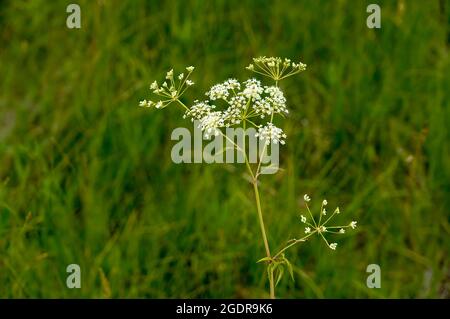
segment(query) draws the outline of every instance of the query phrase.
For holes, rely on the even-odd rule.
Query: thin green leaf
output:
[[[262,258],[256,262],[258,263],[266,261],[270,261],[273,259],[270,257],[266,257]]]
[[[281,280],[284,273],[284,268],[283,264],[279,264],[278,270],[277,279],[275,285],[276,287],[280,281]]]
[[[285,262],[289,272],[290,276],[293,282],[294,281],[295,283],[295,279],[294,277],[292,264],[285,258]]]

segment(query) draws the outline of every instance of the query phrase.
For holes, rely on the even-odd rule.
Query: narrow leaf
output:
[[[276,286],[277,286],[281,279],[284,273],[284,267],[281,263],[280,266],[278,268],[278,272],[277,279],[275,285]]]
[[[269,257],[266,257],[262,258],[256,262],[258,263],[266,261],[269,261],[273,258]]]

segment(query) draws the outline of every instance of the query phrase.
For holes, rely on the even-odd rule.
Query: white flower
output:
[[[298,63],[293,62],[289,59],[282,59],[279,57],[269,57],[261,56],[253,59],[254,64],[255,65],[251,64],[246,68],[252,71],[265,75],[273,79],[278,80],[291,76],[300,72],[306,69],[306,65],[300,62]]]
[[[337,214],[340,214],[340,210],[338,206],[335,210],[336,215]]]
[[[150,85],[150,89],[153,90],[157,90],[158,88],[158,86],[157,81],[155,81]]]
[[[246,106],[247,102],[247,100],[243,94],[241,93],[240,93],[235,96],[232,97],[229,101],[230,108],[236,109],[240,111],[244,110]]]
[[[223,113],[219,111],[214,111],[216,112],[211,112],[206,115],[202,118],[200,120],[200,126],[201,130],[205,132],[204,134],[206,138],[208,138],[213,135],[217,136],[220,132],[219,128],[224,126],[224,124]]]
[[[264,93],[263,92],[263,87],[261,86],[261,82],[255,79],[250,79],[244,82],[245,86],[243,93],[247,98],[251,98],[255,100],[260,99],[260,94]]]
[[[144,107],[147,105],[147,100],[143,100],[139,102],[139,106]]]
[[[224,111],[224,115],[227,121],[232,125],[239,124],[244,116],[246,109],[250,104],[254,111],[254,114],[262,118],[277,113],[288,113],[286,106],[286,100],[281,90],[275,86],[261,86],[260,81],[253,79],[249,79],[242,84],[235,79],[231,78],[221,83],[212,86],[206,94],[211,101],[222,99],[228,103],[228,108]],[[285,135],[283,134],[278,138],[275,139],[271,142],[284,144]],[[270,145],[270,140],[266,142]]]
[[[274,86],[265,86],[263,92],[268,95],[255,100],[253,107],[255,111],[263,117],[265,115],[270,115],[273,113],[283,113],[287,114],[288,112],[286,105],[286,100],[282,91],[278,87]]]
[[[345,229],[341,228],[339,231],[339,233],[344,234],[345,233]]]
[[[306,202],[309,202],[310,201],[310,197],[306,194],[305,193],[304,197],[303,197]]]
[[[241,85],[236,79],[231,78],[224,82],[225,87],[226,85],[227,89],[229,89],[233,90],[240,89]]]
[[[174,70],[170,69],[166,74],[166,80],[159,85],[157,81],[153,81],[150,86],[150,90],[152,90],[154,94],[164,97],[165,100],[160,103],[156,103],[155,107],[159,108],[163,108],[167,106],[181,97],[185,91],[187,86],[188,87],[194,84],[192,81],[188,80],[190,74],[180,73],[174,80]],[[155,103],[152,103],[146,106],[149,107]],[[175,79],[179,81],[179,83],[175,83]],[[165,98],[169,97],[169,101]]]
[[[155,108],[159,109],[162,108],[163,104],[163,102],[162,101],[158,101],[155,105]]]
[[[305,233],[307,234],[311,232],[311,231],[310,227],[306,227],[305,229]]]
[[[323,206],[326,206],[328,203],[326,199],[324,199],[322,203]]]
[[[225,116],[230,123],[234,125],[234,124],[238,124],[240,123],[242,118],[242,114],[241,114],[245,109],[247,103],[247,99],[245,97],[242,93],[243,92],[239,92],[236,96],[231,97],[228,102],[229,106],[224,112]]]
[[[325,215],[327,214],[325,207],[322,211],[322,214]]]
[[[302,223],[306,223],[307,220],[305,216],[301,215],[301,221]]]
[[[173,69],[172,69],[168,71],[166,75],[166,79],[172,79],[173,77]]]
[[[151,107],[153,103],[152,101],[143,100],[139,102],[139,106],[142,107]]]
[[[302,71],[306,70],[307,65],[300,62],[298,63],[293,62],[292,65],[292,67],[295,69],[299,69],[297,70]]]
[[[327,228],[324,226],[320,226],[319,228],[319,232],[326,232]]]
[[[188,72],[192,72],[194,69],[194,67],[192,66],[188,66],[190,67],[186,67],[186,69]]]
[[[355,229],[357,226],[357,221],[353,221],[350,223],[350,227],[353,229]]]
[[[211,100],[223,99],[226,100],[229,94],[227,85],[221,84],[217,84],[212,87],[211,88],[206,94]]]
[[[335,250],[337,246],[337,243],[331,243],[329,246],[330,249]]]
[[[277,144],[279,143],[283,145],[285,144],[286,133],[285,135],[282,130],[271,123],[266,124],[268,125],[262,127],[258,129],[258,131],[255,135],[257,138],[258,136],[260,140],[265,140],[266,145],[269,145],[272,141],[272,143]]]
[[[187,111],[186,112],[183,117],[185,118],[187,117],[191,117],[192,121],[195,120],[200,120],[212,111],[215,107],[214,105],[209,105],[207,101],[205,102],[198,102],[197,100],[193,102],[196,103]]]

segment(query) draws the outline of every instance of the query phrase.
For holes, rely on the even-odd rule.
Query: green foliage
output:
[[[67,1],[0,1],[0,297],[266,297],[267,277],[256,262],[263,254],[251,187],[242,182],[244,167],[213,164],[174,165],[169,157],[172,143],[168,137],[173,128],[187,125],[175,109],[153,115],[136,104],[148,95],[149,82],[173,67],[197,66],[192,78],[196,82],[186,99],[208,90],[207,84],[220,82],[232,75],[248,78],[243,62],[260,55],[292,57],[309,65],[299,80],[280,84],[288,97],[290,113],[283,126],[288,138],[281,159],[282,172],[262,179],[260,187],[270,243],[280,243],[287,238],[300,238],[303,226],[298,219],[302,194],[340,204],[341,214],[358,220],[358,227],[333,254],[319,239],[289,251],[295,282],[284,280],[277,286],[277,296],[286,298],[397,297],[448,297],[449,266],[450,148],[450,99],[448,21],[450,9],[446,1],[380,1],[383,28],[371,31],[365,25],[367,1],[80,1],[83,28],[71,31],[65,27]],[[72,291],[65,286],[67,264],[79,263],[82,270],[82,289]],[[365,284],[367,264],[381,265],[382,289],[368,289]]]
[[[259,260],[258,263],[265,261],[267,264],[266,269],[269,282],[273,278],[275,281],[275,286],[279,286],[278,285],[284,274],[286,268],[288,272],[292,281],[295,281],[293,267],[289,261],[284,254],[279,254],[281,255],[275,258],[266,257]]]

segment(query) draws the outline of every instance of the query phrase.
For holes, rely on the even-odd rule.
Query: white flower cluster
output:
[[[174,102],[179,103],[186,111],[183,117],[200,121],[199,127],[203,130],[206,137],[220,134],[219,129],[244,123],[244,127],[248,124],[258,129],[256,137],[268,144],[272,143],[279,144],[285,144],[286,134],[272,123],[275,114],[288,115],[288,110],[286,106],[286,98],[278,86],[278,81],[306,69],[306,64],[293,62],[289,59],[283,59],[276,57],[261,57],[253,59],[254,65],[252,64],[247,68],[257,73],[273,78],[276,84],[272,86],[263,86],[259,80],[252,78],[242,82],[232,78],[211,87],[206,94],[209,100],[197,101],[189,108],[179,100],[186,90],[186,89],[194,84],[189,78],[195,67],[191,66],[187,67],[185,72],[175,75],[173,68],[167,72],[164,81],[161,85],[154,81],[150,86],[151,92],[163,98],[158,101],[143,100],[138,104],[143,107],[154,107],[158,109],[163,108]],[[216,110],[216,106],[212,102],[218,105],[225,104],[225,108],[221,110]],[[270,121],[260,122],[269,116]]]
[[[209,127],[210,132],[205,132],[206,137],[216,132],[220,127],[228,127],[239,124],[244,121],[251,123],[251,125],[258,127],[258,132],[256,136],[270,144],[270,142],[284,144],[286,136],[281,129],[273,125],[272,121],[268,122],[264,126],[256,124],[249,119],[256,118],[264,118],[269,115],[272,119],[273,114],[287,114],[286,100],[281,90],[275,86],[263,86],[260,81],[252,78],[241,83],[235,79],[229,79],[224,82],[212,86],[209,91],[204,94],[210,99],[202,102],[196,101],[190,109],[185,112],[184,117],[188,117],[192,120],[199,120],[203,123],[208,121],[209,125],[199,125],[204,130]],[[224,102],[226,107],[223,111],[219,112],[215,110],[216,106],[210,104],[210,101],[220,101]],[[219,122],[218,116],[222,116]],[[212,117],[217,120],[211,121]],[[214,112],[214,116],[210,115]]]
[[[240,89],[240,83],[235,79],[229,79],[223,83],[217,84],[212,87],[211,88],[206,94],[209,98],[211,100],[216,100],[221,99],[226,100],[229,95],[229,91],[231,90],[235,90]]]
[[[228,88],[223,84],[216,84],[218,85],[214,85],[206,94],[211,100],[216,100],[221,99],[226,100],[229,95]]]
[[[300,215],[300,219],[306,226],[304,231],[306,235],[304,239],[316,233],[318,235],[322,237],[322,238],[330,249],[335,250],[337,247],[337,243],[329,243],[324,234],[328,233],[337,234],[345,234],[347,228],[355,229],[358,222],[354,221],[350,222],[348,225],[338,226],[326,226],[328,223],[335,215],[340,214],[340,211],[338,207],[335,210],[326,220],[322,221],[322,216],[326,216],[326,209],[324,208],[328,203],[325,198],[322,202],[322,206],[320,212],[320,216],[318,220],[315,219],[307,203],[310,202],[310,198],[306,193],[304,196],[305,205],[307,209],[311,222],[308,221],[308,218],[303,215]]]
[[[163,98],[157,102],[146,100],[140,101],[139,106],[144,107],[151,107],[153,106],[158,109],[163,108],[167,106],[173,102],[179,99],[184,93],[188,87],[194,85],[194,82],[189,79],[189,77],[194,69],[193,65],[186,68],[187,74],[181,73],[175,78],[173,69],[169,70],[166,74],[165,80],[160,86],[155,80],[150,86],[150,90],[155,94]]]
[[[223,113],[220,111],[214,111],[216,112],[211,112],[206,115],[200,119],[200,127],[203,132],[204,130],[204,134],[206,138],[208,138],[213,135],[216,136],[220,134],[220,132],[219,128],[224,127],[224,122]]]
[[[227,119],[231,125],[235,125],[240,124],[243,119],[243,115],[247,106],[248,100],[243,94],[233,95],[228,101],[229,107],[224,111],[224,115]]]
[[[212,112],[212,111],[215,107],[215,105],[211,105],[206,102],[200,102],[196,100],[195,102],[194,100],[194,104],[183,116],[183,118],[190,117],[192,121],[196,120],[200,120],[207,115]]]
[[[293,62],[289,59],[286,58],[284,59],[277,57],[269,57],[261,56],[263,57],[254,58],[253,63],[246,67],[251,71],[271,78],[278,81],[298,73],[306,70],[306,64]]]
[[[286,100],[282,91],[278,87],[275,86],[265,87],[264,92],[268,95],[255,101],[255,105],[254,107],[257,112],[261,114],[262,118],[265,115],[270,115],[273,113],[278,113],[282,114],[283,113],[287,114],[288,110],[286,107]]]
[[[257,137],[261,140],[265,141],[266,145],[269,145],[271,142],[275,144],[280,144],[284,145],[285,143],[286,134],[284,134],[282,130],[271,123],[269,122],[268,124],[258,129],[258,132],[254,135]]]
[[[245,88],[242,93],[246,98],[250,99],[257,100],[261,99],[261,94],[263,93],[264,89],[261,85],[261,81],[254,79],[250,79],[244,82],[245,86]]]

